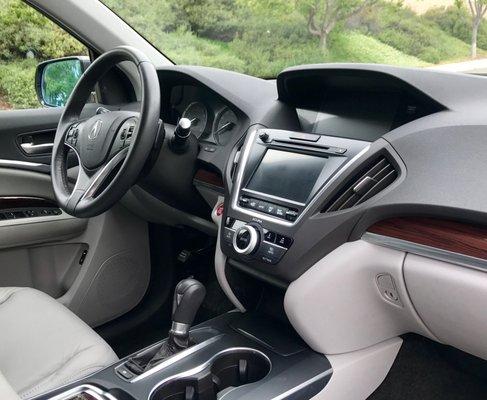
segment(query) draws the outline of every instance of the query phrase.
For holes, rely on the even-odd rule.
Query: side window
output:
[[[47,106],[55,107],[64,105],[74,86],[89,62],[87,49],[78,41],[36,10],[19,0],[0,0],[0,110],[26,109]],[[39,94],[43,101],[41,102],[36,92],[36,86]],[[56,62],[50,62],[46,60],[61,59]],[[37,75],[36,70],[40,64]]]

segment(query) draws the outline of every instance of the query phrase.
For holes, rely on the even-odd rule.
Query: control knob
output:
[[[236,252],[243,255],[249,255],[256,251],[259,245],[260,239],[260,235],[257,229],[251,225],[245,225],[236,230],[233,239],[233,247]]]
[[[176,151],[176,152],[185,150],[187,146],[188,140],[191,134],[191,121],[187,118],[181,118],[178,122],[176,127],[174,131],[174,135],[171,141],[171,145],[172,149]]]

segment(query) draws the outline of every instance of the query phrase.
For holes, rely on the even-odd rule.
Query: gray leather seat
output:
[[[7,382],[22,399],[30,398],[91,374],[115,362],[118,358],[108,344],[86,324],[65,307],[44,293],[30,288],[0,288],[0,392],[2,400],[13,391],[7,386]]]

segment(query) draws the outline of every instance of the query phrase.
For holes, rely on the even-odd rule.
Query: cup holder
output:
[[[153,391],[150,400],[218,400],[222,395],[236,387],[257,382],[265,378],[271,369],[271,364],[268,358],[262,353],[256,350],[250,349],[232,349],[221,353],[216,356],[209,362],[196,369],[197,371],[193,375],[185,377],[176,377],[164,383]]]

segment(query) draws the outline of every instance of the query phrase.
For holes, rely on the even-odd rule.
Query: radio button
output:
[[[262,212],[266,212],[266,211],[268,204],[265,202],[261,201],[257,201],[257,208],[256,208],[257,210]]]
[[[265,211],[266,213],[271,215],[275,215],[276,211],[276,205],[269,203],[267,203]]]
[[[248,207],[252,209],[257,209],[258,205],[260,202],[255,199],[249,199]]]
[[[276,206],[275,215],[281,218],[286,218],[287,208],[279,206]]]

